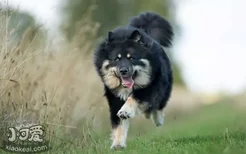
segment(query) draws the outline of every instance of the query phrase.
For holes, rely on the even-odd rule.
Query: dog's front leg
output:
[[[126,147],[126,142],[127,136],[129,125],[129,120],[127,119],[123,119],[125,120],[120,120],[120,123],[112,129],[112,142],[111,149],[116,149],[114,150],[122,149]]]
[[[118,112],[117,115],[119,117],[122,119],[126,119],[135,117],[138,112],[138,102],[131,94],[130,98],[129,96],[125,103]]]

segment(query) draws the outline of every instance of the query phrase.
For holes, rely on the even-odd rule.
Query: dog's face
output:
[[[141,36],[139,32],[134,32],[129,39],[122,41],[112,41],[108,43],[105,47],[105,54],[107,54],[106,58],[103,61],[101,69],[102,78],[107,87],[114,89],[119,87],[130,88],[128,89],[146,87],[150,83],[151,79],[151,70],[152,72],[150,60],[151,52],[148,47],[144,45],[141,41]],[[109,35],[113,35],[110,32]]]

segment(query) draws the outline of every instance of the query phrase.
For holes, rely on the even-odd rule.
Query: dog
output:
[[[94,54],[94,66],[104,85],[104,95],[108,101],[112,131],[112,142],[111,149],[122,149],[126,147],[126,142],[129,125],[129,120],[139,114],[143,114],[148,119],[152,119],[155,125],[159,126],[163,125],[164,119],[163,109],[164,109],[171,95],[173,80],[172,69],[170,60],[165,52],[165,48],[171,47],[174,35],[173,28],[169,22],[158,14],[151,12],[145,12],[131,18],[128,24],[130,25],[118,27],[111,31],[109,31],[106,37],[98,46]]]

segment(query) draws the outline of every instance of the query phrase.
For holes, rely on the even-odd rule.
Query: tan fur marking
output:
[[[122,125],[119,126],[115,129],[113,129],[113,139],[114,141],[113,142],[117,145],[119,145],[121,141],[124,136],[124,127],[123,129]]]
[[[138,112],[138,104],[137,100],[136,100],[131,96],[129,97],[128,97],[125,103],[118,112],[117,115],[119,117],[124,119],[127,118],[131,118],[135,117]]]
[[[108,62],[107,60],[103,62],[102,70],[101,70],[103,74],[103,79],[105,83],[109,88],[113,89],[118,87],[119,85],[120,87],[120,82],[119,77],[118,79],[115,75],[116,67],[111,67],[107,69],[106,68],[109,64],[109,60]]]
[[[130,98],[129,96],[126,102],[126,105],[127,103],[130,107],[134,108],[137,108],[138,105],[137,102],[134,98],[130,96]]]
[[[130,96],[127,99],[127,101],[125,103],[118,112],[117,115],[119,117],[124,119],[127,118],[132,118],[139,114],[143,114],[143,113],[145,114],[146,112],[146,117],[150,118],[148,117],[151,115],[147,115],[147,114],[146,110],[150,107],[148,103],[146,102],[139,103],[134,97]]]
[[[138,75],[135,79],[135,83],[134,87],[137,88],[139,88],[144,87],[150,83],[150,80],[151,70],[152,72],[149,61],[145,59],[141,59],[139,60],[146,64],[146,67],[144,68],[140,66],[134,66],[134,70],[138,71]]]
[[[140,112],[145,114],[145,111],[149,109],[150,105],[149,106],[148,102],[141,102],[140,104],[139,102],[138,109]]]
[[[129,121],[127,120],[122,120],[117,128],[114,128],[112,131],[112,140],[113,142],[111,148],[122,148],[126,147],[126,142],[127,136],[129,125]]]
[[[132,91],[132,89],[125,88],[121,87],[120,86],[117,90],[116,94],[118,95],[118,98],[119,96],[122,100],[126,101],[129,95]]]

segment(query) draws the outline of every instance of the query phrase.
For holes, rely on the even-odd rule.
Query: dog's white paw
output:
[[[120,118],[124,119],[133,118],[136,114],[136,108],[135,107],[130,105],[126,103],[126,105],[125,103],[119,111],[118,110],[117,116]]]
[[[153,121],[157,127],[163,125],[164,123],[164,115],[162,111],[158,110],[154,111],[153,111],[152,115],[152,119]]]
[[[110,148],[110,149],[117,150],[121,150],[126,148],[126,145],[122,144],[123,145],[119,144],[115,144],[117,145],[112,144]]]

